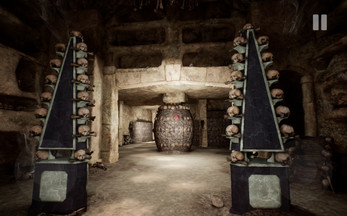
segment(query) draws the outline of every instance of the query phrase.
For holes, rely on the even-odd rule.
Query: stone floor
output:
[[[172,216],[183,216],[187,215],[206,216],[223,216],[232,215],[227,212],[231,206],[230,177],[229,163],[226,158],[229,154],[229,150],[215,149],[195,149],[191,152],[178,154],[157,153],[154,143],[131,144],[120,148],[120,160],[114,164],[107,164],[107,171],[91,167],[88,185],[88,211],[83,215],[90,216],[100,215],[105,216]],[[347,194],[333,194],[329,192],[323,192],[316,188],[312,188],[308,185],[291,184],[291,200],[293,207],[290,212],[283,212],[275,210],[254,210],[243,215],[315,215],[340,216],[347,215]],[[32,185],[32,180],[16,182],[5,177],[0,179],[0,216],[8,216],[25,215],[31,203]],[[214,195],[221,197],[224,201],[224,207],[216,208],[211,205],[211,198]]]

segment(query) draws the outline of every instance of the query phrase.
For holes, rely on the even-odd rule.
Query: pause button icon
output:
[[[319,28],[319,14],[314,14],[313,17],[313,29],[314,31],[323,30],[321,31],[326,31],[327,29],[327,15],[325,14],[321,14],[320,17],[320,29]]]

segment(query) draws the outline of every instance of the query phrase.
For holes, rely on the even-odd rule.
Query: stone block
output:
[[[180,103],[184,102],[183,103],[187,101],[187,97],[184,92],[176,92],[172,93],[165,93],[163,96],[163,102],[167,104],[176,103]]]
[[[181,80],[184,81],[191,81],[202,82],[206,82],[206,68],[188,67],[183,67],[182,69]]]
[[[162,66],[158,68],[151,68],[141,73],[141,83],[147,83],[145,84],[161,81],[165,81],[165,74]]]
[[[181,68],[181,64],[169,64],[165,65],[166,80],[169,81],[178,81],[180,78]]]
[[[123,70],[117,70],[116,76],[117,84],[119,87],[133,84],[137,84],[141,82],[141,73],[143,72],[140,72],[132,70],[127,70],[129,69]]]
[[[207,82],[218,83],[223,83],[226,81],[230,80],[230,72],[231,72],[229,68],[225,67],[210,67],[208,68],[207,69]]]

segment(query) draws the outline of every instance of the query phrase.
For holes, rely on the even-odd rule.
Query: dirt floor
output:
[[[107,170],[91,168],[88,183],[88,211],[83,215],[90,216],[174,216],[228,216],[231,205],[231,198],[230,165],[226,158],[229,154],[229,150],[215,149],[195,149],[191,152],[170,154],[163,152],[157,153],[155,143],[149,143],[133,144],[120,147],[120,160],[114,164],[106,164]],[[312,215],[343,216],[347,215],[347,194],[334,194],[330,192],[324,192],[317,188],[311,188],[307,185],[291,184],[291,202],[293,206],[290,212],[283,212],[276,210],[254,210],[243,215]],[[7,216],[26,215],[31,202],[32,188],[33,181],[15,181],[5,177],[0,179],[0,216]],[[223,199],[225,207],[217,208],[211,205],[211,199],[214,195]]]

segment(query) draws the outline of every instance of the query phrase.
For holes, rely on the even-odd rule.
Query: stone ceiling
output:
[[[196,8],[191,8],[187,5],[183,5],[183,0],[163,0],[164,8],[156,10],[156,0],[51,0],[12,0],[0,2],[0,25],[4,30],[0,36],[0,43],[18,50],[43,62],[48,62],[52,48],[55,43],[67,40],[69,30],[76,29],[82,31],[90,49],[103,57],[105,66],[111,65],[128,70],[151,67],[164,67],[166,59],[171,59],[186,67],[226,67],[230,58],[231,43],[238,30],[246,23],[250,22],[261,29],[256,34],[270,36],[271,50],[275,55],[275,66],[283,70],[298,58],[294,53],[304,45],[317,43],[326,36],[347,31],[347,25],[340,25],[346,21],[346,1],[334,0],[309,1],[289,0],[274,1],[268,0],[199,0]],[[150,101],[157,103],[163,92],[177,90],[177,86],[173,85],[142,86],[141,89],[133,88],[120,89],[119,99],[138,98],[143,103]],[[188,96],[194,98],[221,98],[228,90],[224,87],[212,87],[205,83],[190,86],[182,83],[179,91],[185,91]],[[324,14],[328,14],[328,31],[312,32],[312,14]],[[304,58],[311,58],[303,50]]]

